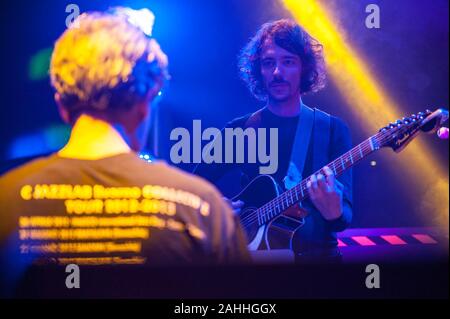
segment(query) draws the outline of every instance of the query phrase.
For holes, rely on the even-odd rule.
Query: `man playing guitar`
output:
[[[320,167],[349,150],[351,146],[350,132],[342,120],[316,109],[311,109],[302,103],[302,95],[317,92],[325,86],[325,65],[322,45],[308,34],[302,27],[290,20],[284,19],[264,24],[256,34],[242,50],[239,61],[240,75],[253,95],[259,100],[265,102],[265,106],[256,112],[236,119],[228,123],[227,127],[236,128],[278,128],[278,169],[270,176],[280,185],[287,189],[300,182],[303,177],[311,176],[307,184],[309,199],[302,203],[302,209],[297,204],[283,212],[284,220],[278,220],[276,226],[281,229],[287,224],[296,220],[301,224],[296,233],[293,247],[277,247],[281,248],[292,248],[300,259],[306,261],[333,261],[340,260],[341,255],[337,247],[336,233],[348,227],[352,219],[352,180],[351,169],[336,178],[330,167],[325,167],[319,174],[311,175]],[[236,167],[240,170],[244,185],[259,175],[258,163],[247,163],[241,164],[200,163],[195,169],[195,173],[213,182],[217,182],[226,173]],[[301,159],[296,161],[293,150],[304,148],[302,155],[296,157]],[[233,207],[238,208],[243,203],[233,202]],[[308,211],[306,218],[304,211]]]

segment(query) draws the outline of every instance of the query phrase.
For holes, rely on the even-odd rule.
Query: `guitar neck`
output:
[[[257,210],[258,218],[258,224],[262,225],[266,223],[279,215],[288,208],[308,197],[307,182],[312,175],[311,175],[291,189],[286,191]],[[386,138],[386,134],[381,132],[372,136],[361,143],[327,165],[333,172],[336,177],[341,175],[341,174],[372,153],[380,148],[381,142]],[[313,174],[315,175],[319,173],[324,174],[323,170],[325,166]]]

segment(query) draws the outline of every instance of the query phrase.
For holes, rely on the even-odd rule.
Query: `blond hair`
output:
[[[168,60],[156,41],[150,38],[138,27],[130,22],[123,10],[117,10],[113,13],[94,12],[81,14],[76,20],[62,35],[56,42],[51,60],[50,71],[51,83],[61,98],[62,103],[72,115],[91,110],[102,111],[120,108],[130,108],[145,97],[157,80],[168,78]]]

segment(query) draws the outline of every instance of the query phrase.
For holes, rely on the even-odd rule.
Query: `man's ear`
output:
[[[61,101],[61,96],[58,94],[60,93],[55,93],[54,97],[55,99],[56,105],[57,103],[59,113],[62,119],[66,124],[70,124],[70,117],[69,113]]]

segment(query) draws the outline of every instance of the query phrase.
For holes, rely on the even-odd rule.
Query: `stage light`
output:
[[[41,80],[47,78],[49,69],[51,55],[53,50],[52,48],[46,48],[39,51],[31,57],[29,64],[29,68],[28,73],[29,79],[35,81]]]
[[[125,13],[128,17],[128,21],[132,24],[140,28],[146,35],[151,36],[152,34],[153,27],[155,18],[154,14],[148,9],[145,8],[140,10],[135,10],[127,8],[123,9]]]
[[[144,160],[149,163],[152,163],[154,161],[154,157],[149,154],[145,153],[141,153],[139,154],[139,158],[140,158]]]
[[[309,33],[323,44],[327,62],[328,71],[333,81],[350,107],[350,110],[366,130],[368,135],[372,135],[381,127],[406,115],[389,96],[356,49],[347,42],[344,30],[339,30],[337,21],[324,5],[325,1],[307,0],[282,0],[285,7],[291,12],[293,16],[305,29]],[[395,170],[406,170],[408,175],[416,177],[417,185],[423,190],[423,198],[416,198],[417,203],[427,208],[425,220],[433,219],[448,230],[449,202],[449,190],[448,173],[438,161],[429,147],[420,140],[416,140],[407,147],[402,155],[405,159],[404,164]]]
[[[66,125],[52,125],[37,131],[15,138],[8,147],[7,156],[10,159],[39,155],[56,151],[65,145],[69,139],[70,135],[70,127]]]

